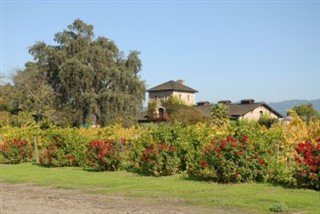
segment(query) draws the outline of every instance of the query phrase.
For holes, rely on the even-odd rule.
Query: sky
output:
[[[27,50],[39,40],[54,45],[54,34],[61,32],[77,18],[94,26],[95,38],[102,36],[114,41],[118,48],[127,55],[131,50],[137,50],[141,52],[140,56],[143,66],[139,77],[146,82],[147,89],[170,80],[182,79],[186,81],[186,85],[197,90],[196,101],[207,101],[215,103],[221,100],[230,100],[234,102],[247,98],[252,98],[257,101],[274,102],[293,99],[304,99],[311,100],[320,98],[320,0],[277,0],[228,0],[224,1],[204,0],[153,0],[148,1],[136,0],[128,1],[94,0],[90,1],[60,0],[41,1],[37,0],[0,0],[1,11],[0,36],[1,65],[0,72],[8,76],[17,69],[23,69],[26,62],[34,60]]]

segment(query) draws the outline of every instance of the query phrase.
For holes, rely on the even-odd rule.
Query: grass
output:
[[[66,168],[45,168],[29,163],[16,165],[0,165],[0,181],[8,183],[32,183],[40,185],[57,187],[57,188],[80,189],[86,192],[104,194],[119,194],[130,197],[138,197],[145,198],[149,200],[160,198],[174,198],[183,200],[186,205],[212,207],[220,207],[227,210],[240,210],[251,213],[267,213],[278,204],[283,204],[287,206],[287,212],[293,213],[294,212],[315,214],[320,212],[320,192],[310,190],[286,188],[269,184],[256,184],[258,183],[224,185],[206,181],[196,181],[188,179],[182,175],[178,175],[158,178],[142,176],[132,173],[124,171],[110,172],[92,172],[86,171],[81,168],[70,167]]]

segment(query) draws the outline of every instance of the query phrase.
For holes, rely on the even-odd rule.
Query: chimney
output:
[[[218,103],[226,105],[228,105],[232,103],[231,100],[221,100],[219,101],[218,102]]]
[[[176,82],[180,84],[185,85],[185,80],[180,79],[176,81]]]
[[[242,101],[241,99],[241,104],[252,104],[256,101],[253,99],[243,99]]]

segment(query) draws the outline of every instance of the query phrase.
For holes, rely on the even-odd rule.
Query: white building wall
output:
[[[246,114],[239,118],[241,119],[258,120],[259,120],[260,116],[263,115],[268,115],[272,118],[278,118],[278,116],[273,113],[263,106],[259,106],[259,107]]]
[[[183,101],[186,105],[195,105],[195,95],[194,93],[180,92],[164,91],[160,91],[162,92],[149,92],[149,100],[167,100],[170,96],[174,96],[178,98]]]

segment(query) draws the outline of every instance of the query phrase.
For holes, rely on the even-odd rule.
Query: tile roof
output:
[[[148,92],[166,91],[175,91],[186,92],[197,93],[198,91],[187,86],[172,80],[170,81],[169,81],[154,87],[149,89]]]

